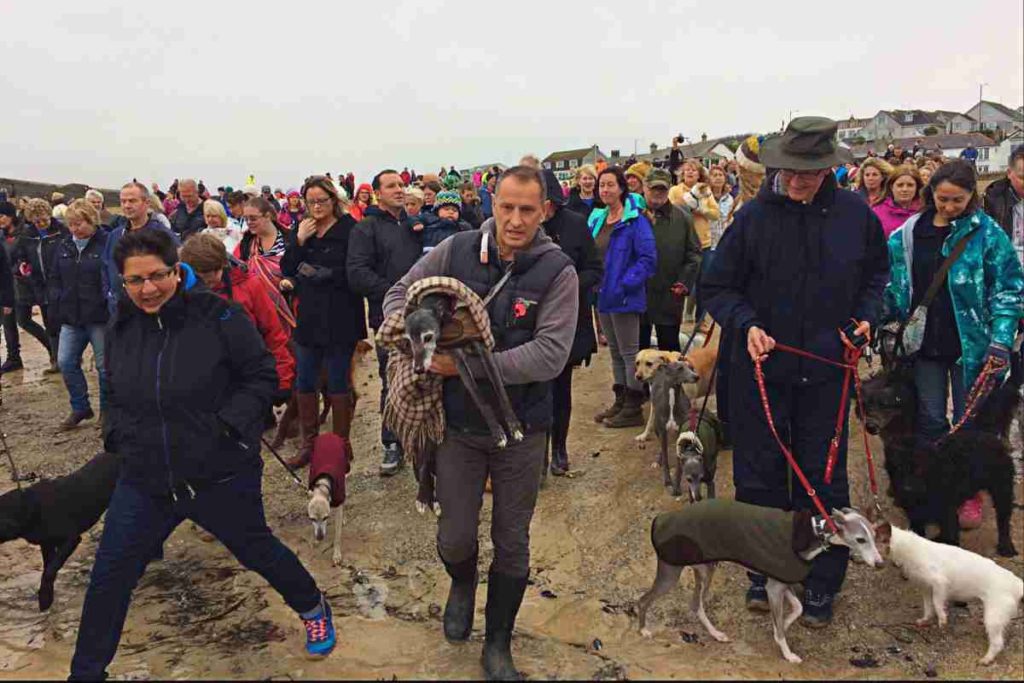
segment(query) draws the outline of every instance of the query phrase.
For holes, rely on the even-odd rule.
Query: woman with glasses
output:
[[[312,176],[301,189],[308,214],[290,234],[286,251],[281,261],[282,273],[292,282],[298,299],[296,322],[293,336],[297,365],[296,392],[302,442],[298,453],[288,464],[293,468],[309,465],[313,441],[319,429],[317,391],[321,370],[326,367],[328,396],[330,402],[334,432],[347,439],[354,410],[349,383],[350,365],[356,342],[366,335],[365,311],[362,300],[349,289],[346,266],[349,238],[356,221],[346,212],[332,181],[324,176]]]
[[[194,275],[178,263],[176,244],[163,232],[144,230],[126,234],[114,249],[114,259],[127,291],[107,332],[107,360],[110,382],[110,399],[104,430],[104,448],[123,457],[121,474],[111,500],[85,598],[71,669],[72,680],[103,680],[117,649],[133,590],[150,560],[159,554],[165,540],[182,521],[189,518],[217,537],[242,565],[262,575],[304,622],[308,656],[325,657],[336,644],[331,611],[315,581],[296,556],[273,535],[266,523],[261,493],[262,465],[259,446],[263,420],[278,382],[274,363],[253,323],[239,310],[210,291],[193,289]]]

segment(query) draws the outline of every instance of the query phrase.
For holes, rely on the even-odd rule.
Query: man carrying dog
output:
[[[856,335],[867,335],[881,314],[882,294],[890,269],[880,221],[861,198],[837,187],[831,167],[848,160],[835,141],[837,123],[821,117],[795,117],[782,135],[763,141],[759,158],[770,171],[756,198],[744,205],[719,244],[714,262],[702,275],[700,284],[712,317],[748,343],[734,345],[730,366],[730,406],[735,444],[733,466],[737,500],[762,506],[789,509],[815,509],[792,473],[769,428],[755,379],[753,359],[763,359],[768,399],[780,437],[791,448],[798,463],[827,509],[849,506],[846,460],[847,428],[842,433],[831,485],[824,482],[827,453],[835,430],[843,382],[842,370],[814,360],[783,352],[772,352],[777,342],[840,361],[846,347],[839,331],[850,325]],[[833,600],[843,584],[849,552],[837,547],[816,558],[805,585],[803,623],[819,628],[831,622]],[[751,609],[768,609],[764,577],[752,574],[746,602]]]
[[[518,678],[510,652],[512,630],[526,588],[529,571],[529,528],[539,489],[546,437],[552,418],[551,381],[561,373],[569,357],[576,329],[578,300],[578,278],[571,259],[539,229],[545,217],[546,181],[537,169],[517,165],[499,178],[494,197],[494,219],[486,221],[479,231],[457,233],[431,251],[388,291],[383,307],[384,317],[405,307],[407,287],[426,276],[453,276],[482,297],[495,292],[487,308],[495,338],[494,355],[514,410],[526,433],[524,441],[498,449],[482,416],[458,377],[452,356],[435,353],[430,370],[445,378],[443,390],[447,432],[436,453],[436,492],[442,511],[438,527],[438,552],[452,581],[444,616],[444,632],[449,641],[467,640],[472,628],[477,577],[479,516],[486,479],[491,478],[494,504],[491,529],[494,552],[487,585],[486,632],[482,663],[490,679],[509,680]],[[495,393],[472,362],[485,401],[494,401]]]

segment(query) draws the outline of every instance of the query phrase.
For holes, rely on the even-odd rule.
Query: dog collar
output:
[[[831,534],[828,529],[825,519],[821,515],[817,515],[811,518],[812,529],[815,536],[821,545],[823,549],[828,549],[830,545],[829,540]]]

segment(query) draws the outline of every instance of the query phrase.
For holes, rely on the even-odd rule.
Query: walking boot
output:
[[[7,359],[0,367],[0,374],[11,372],[23,369],[23,363],[20,356],[11,356],[9,355]]]
[[[594,416],[594,422],[601,423],[606,419],[613,417],[619,413],[623,407],[625,395],[625,386],[616,384],[613,387],[615,398],[612,405]]]
[[[297,398],[298,411],[301,435],[301,441],[297,455],[286,462],[287,466],[292,469],[301,469],[307,466],[311,459],[313,442],[319,430],[318,397],[316,393],[298,393]]]
[[[552,446],[550,470],[553,476],[565,476],[569,470],[568,455],[565,446]]]
[[[94,417],[94,413],[91,408],[87,408],[84,410],[73,410],[60,424],[57,431],[68,431],[74,429],[81,422]]]
[[[288,438],[292,438],[298,434],[297,427],[297,420],[298,412],[297,401],[294,395],[288,401],[284,412],[281,417],[275,434],[271,442],[271,446],[276,449],[280,449]]]
[[[474,552],[472,556],[458,563],[450,563],[442,557],[442,561],[448,574],[451,578],[451,584],[445,607],[443,618],[444,637],[451,642],[468,640],[472,630],[475,611],[476,588],[478,583],[478,552]]]
[[[59,374],[61,371],[56,360],[57,359],[51,359],[49,367],[45,368],[42,372],[43,375],[50,375]]]
[[[332,432],[347,439],[349,438],[354,407],[349,393],[342,393],[340,394],[330,394],[328,397],[331,407],[332,425]]]
[[[511,653],[511,640],[515,622],[527,584],[528,577],[515,578],[498,573],[491,569],[488,578],[487,603],[485,609],[486,626],[485,631],[485,642],[482,652],[481,661],[488,680],[510,681],[521,680],[522,676],[515,668]]]
[[[639,426],[643,426],[645,423],[642,409],[643,395],[642,391],[626,388],[624,402],[621,410],[612,417],[604,420],[605,426],[612,428],[619,428]]]

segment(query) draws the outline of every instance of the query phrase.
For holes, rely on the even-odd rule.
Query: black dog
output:
[[[82,534],[90,529],[99,519],[108,507],[120,471],[121,457],[101,452],[81,468],[65,476],[38,482],[28,488],[8,492],[0,496],[0,543],[21,538],[41,548],[44,566],[38,596],[40,611],[46,611],[52,604],[54,596],[54,583],[58,572],[80,543]]]
[[[885,450],[885,467],[891,483],[890,493],[897,505],[906,512],[912,530],[923,537],[927,522],[939,523],[941,530],[937,540],[959,546],[959,525],[957,511],[961,504],[984,489],[991,495],[996,512],[998,536],[997,553],[1007,557],[1016,555],[1010,532],[1013,503],[1013,484],[1014,470],[1005,438],[1015,410],[1019,404],[1019,388],[1011,381],[992,391],[979,410],[970,428],[956,432],[931,445],[922,446],[916,443],[915,434],[917,402],[912,373],[907,364],[896,365],[864,382],[862,391],[865,427],[869,433],[881,436]]]

